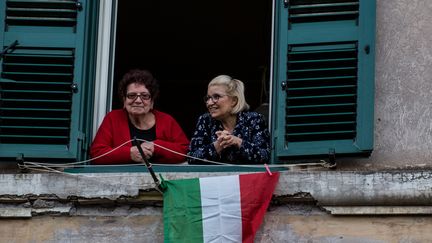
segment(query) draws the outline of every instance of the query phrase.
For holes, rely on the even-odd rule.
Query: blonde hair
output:
[[[227,75],[220,75],[212,79],[208,85],[208,87],[216,85],[224,85],[226,88],[227,95],[232,97],[236,97],[237,99],[237,103],[233,108],[231,112],[232,114],[236,114],[242,111],[248,110],[249,106],[246,101],[244,93],[244,86],[243,82],[237,79],[233,79],[233,78]]]

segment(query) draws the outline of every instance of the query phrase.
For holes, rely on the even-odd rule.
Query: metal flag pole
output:
[[[157,177],[154,171],[153,172],[152,164],[147,160],[143,151],[136,137],[134,137],[133,142],[135,146],[136,146],[146,166],[146,167],[151,175],[156,185],[157,189],[161,192],[162,192],[162,188],[160,182]]]

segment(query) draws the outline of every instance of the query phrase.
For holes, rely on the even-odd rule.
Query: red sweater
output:
[[[174,118],[167,114],[153,109],[156,122],[156,139],[153,141],[154,145],[153,162],[162,163],[180,163],[185,161],[185,157],[171,152],[157,146],[156,144],[177,152],[183,154],[187,153],[189,141],[181,128]],[[106,153],[119,146],[125,142],[131,139],[128,121],[127,111],[123,109],[114,110],[107,114],[97,132],[90,149],[90,154],[92,158],[99,156]],[[92,161],[93,164],[115,164],[136,163],[131,160],[130,151],[132,143],[130,142],[105,156]]]

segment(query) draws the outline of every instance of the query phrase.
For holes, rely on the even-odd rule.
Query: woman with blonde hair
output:
[[[188,156],[193,157],[188,159],[189,163],[194,164],[207,164],[206,160],[235,164],[259,164],[268,163],[270,156],[270,137],[264,117],[260,114],[256,112],[249,111],[249,106],[245,99],[243,82],[226,75],[219,75],[212,80],[208,85],[207,94],[204,99],[208,112],[200,116],[190,143]]]

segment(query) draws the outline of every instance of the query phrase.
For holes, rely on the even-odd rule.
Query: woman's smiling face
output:
[[[149,91],[144,85],[136,83],[132,83],[127,86],[126,97],[124,97],[124,107],[131,116],[138,116],[147,114],[153,107],[153,100]]]
[[[227,94],[225,85],[213,85],[208,87],[206,103],[207,108],[210,114],[213,118],[218,120],[222,120],[226,117],[231,115],[231,111],[236,104],[236,99],[228,95]]]

